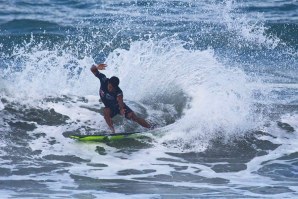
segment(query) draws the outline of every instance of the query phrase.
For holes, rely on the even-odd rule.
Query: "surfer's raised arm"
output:
[[[106,67],[108,66],[105,64],[97,64],[96,66],[94,63],[90,69],[93,74],[96,75],[97,71],[100,70],[105,70],[105,66]]]

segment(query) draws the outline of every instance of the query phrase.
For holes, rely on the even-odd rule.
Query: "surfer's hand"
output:
[[[95,67],[99,70],[105,70],[105,67],[107,67],[107,64],[99,64]]]

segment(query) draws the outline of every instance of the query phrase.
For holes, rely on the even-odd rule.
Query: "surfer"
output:
[[[99,92],[100,97],[105,106],[104,111],[104,118],[110,129],[111,129],[112,133],[115,133],[115,130],[113,124],[112,118],[118,114],[120,114],[124,116],[128,119],[132,120],[136,122],[140,125],[146,128],[150,128],[150,125],[143,119],[137,116],[136,115],[123,101],[123,93],[121,89],[119,88],[119,84],[120,82],[118,77],[112,76],[111,78],[107,78],[104,74],[99,72],[99,70],[104,70],[108,66],[105,64],[99,64],[97,65],[92,65],[91,70],[92,73],[100,80],[101,84]]]

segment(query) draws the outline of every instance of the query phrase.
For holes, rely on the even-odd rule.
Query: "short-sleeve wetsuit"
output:
[[[99,93],[100,97],[106,108],[110,108],[111,112],[111,117],[113,117],[118,114],[120,114],[120,108],[117,99],[117,97],[123,95],[123,93],[121,89],[119,87],[115,88],[115,91],[113,92],[109,92],[108,90],[108,86],[109,78],[108,78],[103,74],[98,71],[95,74],[96,77],[100,80],[101,84],[99,91]],[[127,114],[133,111],[124,103],[125,115],[126,118],[127,116]]]

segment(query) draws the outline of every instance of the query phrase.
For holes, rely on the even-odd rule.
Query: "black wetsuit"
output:
[[[121,89],[119,87],[115,88],[115,91],[113,92],[109,92],[108,90],[108,86],[109,78],[108,78],[103,74],[98,71],[97,71],[95,75],[99,80],[100,80],[101,84],[99,92],[100,97],[106,108],[110,108],[111,112],[111,117],[113,117],[118,114],[120,114],[120,110],[119,105],[117,99],[117,97],[123,95],[123,93]],[[132,110],[125,104],[124,103],[125,114],[126,118],[128,113],[132,112]]]

